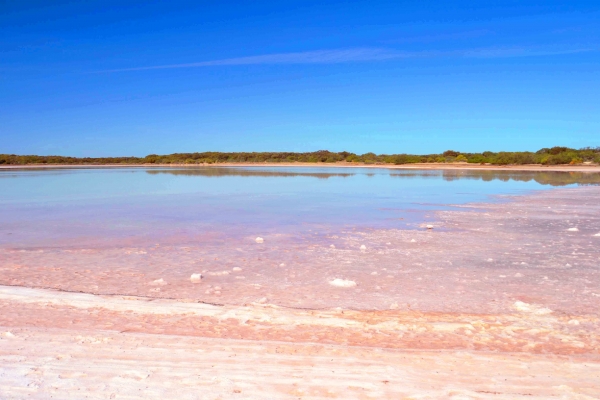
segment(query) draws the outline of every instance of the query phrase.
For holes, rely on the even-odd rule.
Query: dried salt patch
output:
[[[156,280],[155,280],[150,283],[150,285],[157,286],[163,286],[167,284],[168,283],[161,278]]]
[[[572,325],[576,326],[580,324],[578,320],[574,319],[572,319],[568,321],[569,326],[570,325]]]
[[[214,276],[219,276],[228,275],[231,273],[228,271],[222,271],[218,272],[208,272],[209,275]]]
[[[193,283],[197,283],[201,281],[202,279],[202,275],[199,273],[193,273],[195,274],[191,274],[190,281]]]
[[[238,272],[242,271],[242,268],[238,267],[233,267],[232,269],[233,271]]]
[[[329,284],[333,286],[340,287],[348,288],[357,286],[356,282],[355,282],[351,280],[346,280],[337,278],[330,281],[329,280]]]
[[[365,251],[366,250],[366,246],[365,245],[361,245],[360,248],[361,251]]]
[[[5,333],[4,331],[3,336],[11,338],[16,336],[15,335],[9,331],[6,332]]]
[[[553,311],[547,308],[532,304],[524,303],[526,302],[516,301],[513,305],[514,308],[518,311],[522,312],[531,313],[535,315],[546,315],[552,313]]]
[[[427,227],[425,228],[429,229],[433,229],[434,227],[434,226],[429,224],[425,226]]]
[[[574,228],[568,228],[567,231],[575,232],[580,230],[576,227],[572,227]]]
[[[517,273],[513,276],[519,278],[524,276],[520,273]]]
[[[260,237],[258,237],[255,239],[256,243],[263,243],[264,241],[264,239]]]

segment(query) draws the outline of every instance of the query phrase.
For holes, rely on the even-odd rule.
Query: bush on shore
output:
[[[419,163],[441,163],[464,162],[480,164],[507,165],[539,164],[546,165],[580,164],[587,162],[600,164],[600,147],[592,148],[588,147],[577,150],[565,147],[542,148],[536,152],[501,152],[463,153],[453,150],[448,150],[440,154],[413,155],[409,154],[384,154],[366,153],[361,155],[348,152],[332,152],[325,150],[304,153],[282,152],[250,152],[228,153],[222,152],[178,153],[167,155],[152,154],[145,157],[119,157],[81,158],[61,156],[16,155],[0,154],[0,165],[21,165],[52,164],[77,165],[124,164],[128,165],[157,164],[189,164],[255,163],[305,162],[314,163],[334,163],[338,162],[376,164],[393,164],[397,165]]]

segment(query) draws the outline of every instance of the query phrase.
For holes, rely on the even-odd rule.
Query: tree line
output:
[[[382,154],[366,153],[361,155],[348,152],[332,152],[324,150],[313,152],[298,153],[292,152],[216,152],[176,153],[168,155],[160,155],[152,154],[145,157],[86,157],[82,158],[61,156],[51,156],[0,154],[0,164],[11,165],[50,164],[79,165],[121,164],[126,165],[161,164],[209,164],[232,163],[291,163],[295,162],[314,163],[332,163],[341,162],[371,164],[392,164],[396,165],[418,163],[453,163],[458,162],[480,164],[503,165],[516,165],[531,164],[552,165],[589,163],[600,164],[600,147],[576,149],[565,147],[542,148],[536,152],[495,152],[487,151],[480,153],[471,153],[448,150],[439,154],[414,155],[410,154]]]

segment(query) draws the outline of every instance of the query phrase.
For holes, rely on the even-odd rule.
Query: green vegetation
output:
[[[324,163],[346,162],[350,163],[381,164],[440,163],[465,162],[481,164],[506,165],[538,164],[547,165],[592,163],[600,165],[600,147],[594,148],[573,149],[565,147],[543,148],[536,152],[502,152],[462,153],[451,149],[440,154],[413,155],[407,154],[394,154],[390,155],[369,153],[359,155],[347,152],[336,153],[323,150],[315,152],[301,153],[281,152],[224,153],[220,152],[186,153],[178,153],[167,155],[150,155],[142,157],[81,158],[56,156],[14,155],[0,154],[0,164],[13,165],[48,164],[85,165],[110,164],[204,164],[227,163],[288,163],[293,162]]]

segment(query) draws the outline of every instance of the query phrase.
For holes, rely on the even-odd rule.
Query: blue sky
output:
[[[202,151],[307,151],[320,150],[387,153],[428,153],[454,149],[462,151],[536,150],[548,146],[600,146],[600,3],[575,1],[218,1],[24,1],[0,1],[0,153],[88,156],[109,156]]]

